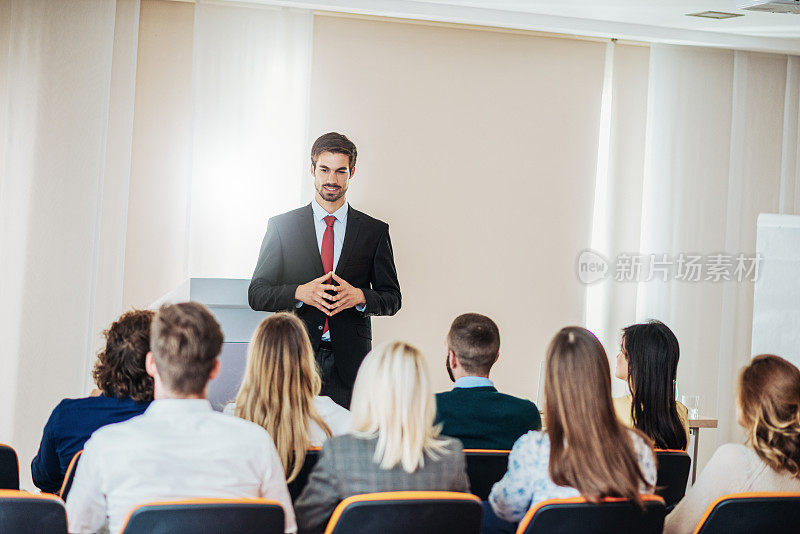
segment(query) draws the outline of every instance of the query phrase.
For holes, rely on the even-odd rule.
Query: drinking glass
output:
[[[681,395],[681,401],[688,410],[688,417],[691,421],[699,418],[700,395]]]

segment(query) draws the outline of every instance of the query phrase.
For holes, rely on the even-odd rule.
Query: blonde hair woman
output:
[[[509,458],[509,472],[494,486],[489,497],[490,508],[504,521],[518,522],[533,505],[546,499],[582,496],[593,503],[604,497],[624,497],[641,505],[640,493],[652,493],[656,478],[655,459],[647,438],[638,431],[625,428],[616,417],[611,396],[610,367],[603,347],[592,333],[581,327],[565,327],[555,335],[547,351],[544,389],[546,431],[530,431],[515,443]]]
[[[746,445],[727,443],[718,449],[694,484],[666,520],[665,533],[692,532],[708,507],[716,498],[729,493],[750,492],[800,492],[800,370],[788,361],[773,355],[758,355],[741,372],[738,382],[737,420],[747,433]]]
[[[293,314],[282,312],[269,316],[259,324],[249,344],[245,375],[234,404],[227,405],[226,411],[257,424],[266,429],[274,441],[288,481],[293,481],[302,467],[308,447],[319,447],[328,437],[345,433],[350,430],[350,413],[327,397],[320,397],[321,379],[317,370],[313,352],[304,324]]]
[[[439,436],[439,428],[434,426],[435,402],[424,357],[416,347],[402,341],[395,341],[377,347],[364,359],[356,378],[352,402],[353,430],[351,434],[330,439],[323,446],[319,460],[311,474],[307,485],[295,505],[300,532],[321,532],[337,504],[347,497],[362,493],[405,490],[434,490],[469,491],[461,443],[457,440]]]

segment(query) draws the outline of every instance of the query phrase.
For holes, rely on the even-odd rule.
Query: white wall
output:
[[[349,135],[360,149],[356,173],[348,197],[353,206],[388,222],[403,295],[403,309],[393,318],[373,318],[374,343],[397,337],[418,344],[427,355],[437,389],[449,387],[444,368],[444,336],[456,315],[470,311],[485,313],[498,322],[502,336],[501,358],[492,375],[502,390],[532,398],[536,396],[539,366],[547,343],[560,327],[581,322],[584,289],[575,275],[576,253],[589,245],[605,44],[490,31],[317,16],[315,22],[309,139],[332,129]],[[311,199],[311,177],[305,180],[306,199]]]

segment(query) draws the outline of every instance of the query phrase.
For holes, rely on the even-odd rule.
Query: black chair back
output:
[[[309,475],[316,464],[319,457],[319,448],[307,450],[303,466],[300,471],[297,477],[287,484],[292,501],[295,502],[308,482]]]
[[[256,499],[230,500],[226,499],[197,499],[177,502],[148,503],[133,510],[122,530],[122,534],[181,534],[185,533],[200,534],[284,534],[284,512],[280,504],[275,501]]]
[[[508,456],[510,451],[506,450],[480,449],[465,449],[466,466],[467,474],[469,479],[471,492],[482,500],[487,500],[493,485],[501,479],[507,471],[508,467]]]
[[[67,522],[66,513],[63,501],[54,495],[44,494],[36,495],[14,490],[0,490],[0,532],[18,534],[67,534]]]
[[[412,532],[416,534],[480,534],[482,507],[480,500],[472,494],[449,492],[427,491],[401,491],[359,495],[347,498],[338,505],[325,530],[325,534],[407,534]]]
[[[66,502],[68,494],[72,486],[79,461],[83,451],[82,449],[74,455],[69,464],[59,493],[60,497]]]
[[[695,532],[701,534],[776,534],[800,531],[800,493],[763,493],[753,492],[727,495],[720,497],[710,505]]]
[[[0,444],[0,489],[19,490],[19,471],[18,458],[14,449],[8,445]]]
[[[691,466],[691,458],[686,451],[658,449],[655,451],[657,459],[657,480],[655,493],[664,499],[668,513],[672,510],[677,503],[682,499],[685,493]]]
[[[590,503],[581,497],[562,499],[553,499],[541,502],[529,510],[518,527],[517,534],[616,534],[620,533],[657,534],[662,533],[666,511],[663,499],[654,495],[642,495],[645,505],[644,511],[629,500],[614,498],[606,498],[600,503]]]

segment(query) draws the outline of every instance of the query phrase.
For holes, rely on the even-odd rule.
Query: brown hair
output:
[[[453,321],[446,338],[448,349],[453,351],[466,372],[473,373],[488,374],[498,355],[500,344],[500,336],[498,327],[489,317],[475,313],[467,313],[459,316]]]
[[[152,350],[159,375],[165,386],[175,393],[185,395],[198,395],[204,391],[223,342],[223,335],[219,325],[209,310],[202,304],[195,302],[185,302],[177,304],[162,306],[156,314],[151,327]]]
[[[121,399],[128,397],[137,402],[148,402],[153,400],[153,379],[147,373],[145,367],[145,357],[150,348],[150,329],[154,311],[132,309],[119,317],[108,329],[103,332],[106,342],[105,348],[100,352],[92,373],[95,383],[105,396]]]
[[[757,356],[741,371],[738,382],[738,402],[741,415],[741,423],[748,435],[747,441],[757,454],[769,467],[778,472],[786,471],[793,477],[800,478],[800,369],[779,356],[765,354]]]
[[[547,349],[545,382],[544,386],[546,431],[550,439],[549,471],[551,478],[557,485],[573,487],[590,502],[597,502],[604,497],[623,497],[643,506],[639,493],[642,483],[647,484],[639,465],[633,442],[634,432],[649,444],[649,440],[638,431],[625,429],[617,419],[612,405],[610,371],[606,354],[601,344],[593,334],[583,327],[565,327],[556,334]]]
[[[259,425],[266,429],[274,441],[288,482],[297,477],[303,465],[307,450],[311,444],[308,428],[311,421],[315,422],[329,438],[332,434],[331,430],[319,414],[314,404],[314,397],[320,393],[322,383],[317,369],[313,350],[304,323],[293,314],[282,312],[268,317],[261,322],[254,333],[248,348],[247,363],[244,378],[236,398],[235,415]]]
[[[355,144],[345,136],[336,132],[329,132],[319,137],[314,143],[311,150],[311,159],[312,167],[316,168],[317,159],[321,153],[327,152],[343,154],[349,156],[349,170],[352,172],[356,165],[357,151]]]

